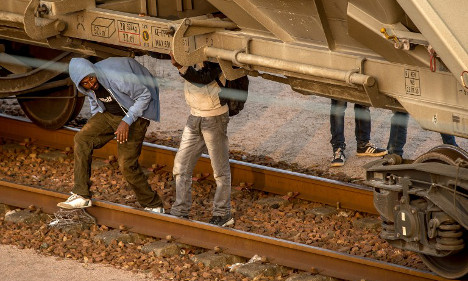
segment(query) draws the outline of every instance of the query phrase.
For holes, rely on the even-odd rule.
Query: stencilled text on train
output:
[[[152,47],[157,48],[169,49],[171,46],[171,38],[169,34],[167,34],[167,30],[164,28],[155,26],[151,26],[151,33],[153,36]]]
[[[405,86],[406,94],[421,96],[420,83],[420,79],[419,72],[420,71],[416,70],[405,69]]]
[[[137,23],[122,21],[118,20],[118,28],[119,42],[134,45],[140,45],[140,31],[139,24]]]

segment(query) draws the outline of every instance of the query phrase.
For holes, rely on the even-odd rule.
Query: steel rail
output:
[[[95,217],[98,223],[115,228],[123,225],[133,232],[166,239],[170,236],[170,240],[209,249],[220,247],[223,252],[249,258],[256,254],[267,258],[269,262],[302,270],[318,272],[323,275],[350,280],[375,280],[379,281],[408,280],[418,281],[427,280],[446,280],[431,273],[392,264],[328,250],[306,245],[232,229],[219,227],[205,223],[182,219],[168,215],[151,213],[131,207],[99,200],[93,200],[93,207],[87,209],[88,213]],[[52,213],[58,210],[57,203],[67,198],[66,194],[39,188],[30,187],[4,181],[0,181],[0,203],[25,208],[33,205],[47,213]]]
[[[253,184],[252,188],[263,191],[287,196],[289,192],[298,193],[297,198],[355,210],[377,214],[373,202],[373,193],[370,187],[356,185],[278,169],[234,160],[230,160],[233,186],[239,185],[241,182]],[[21,141],[28,137],[36,144],[61,149],[68,147],[73,147],[73,138],[78,129],[66,128],[54,131],[46,130],[20,118],[16,118],[0,114],[0,136]],[[156,163],[163,166],[167,170],[172,171],[175,153],[178,149],[148,143],[144,143],[139,162],[144,166],[150,166]],[[94,151],[93,156],[107,158],[111,155],[117,155],[117,142],[113,140],[100,149]],[[209,156],[203,154],[195,168],[194,173],[201,173],[212,172]]]

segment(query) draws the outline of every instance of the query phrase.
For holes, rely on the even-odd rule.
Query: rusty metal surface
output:
[[[31,121],[40,126],[49,130],[55,130],[60,128],[70,120],[74,119],[73,114],[81,110],[84,99],[85,98],[76,96],[77,90],[72,86],[66,85],[32,93],[25,94],[18,98],[18,102],[21,108]]]
[[[337,206],[338,203],[341,208],[347,208],[377,214],[373,204],[373,194],[371,188],[336,181],[277,169],[233,160],[230,160],[233,186],[239,185],[240,182],[253,183],[252,188],[263,191],[283,195],[293,192],[299,192],[297,198]],[[76,129],[62,129],[55,131],[50,131],[37,127],[31,123],[9,118],[4,115],[0,115],[0,136],[22,141],[26,138],[31,138],[34,143],[60,149],[67,147],[73,147],[73,139]],[[139,160],[143,166],[149,166],[153,164],[164,165],[165,170],[172,171],[173,163],[177,149],[151,144],[145,142]],[[94,151],[94,156],[106,158],[110,155],[117,155],[117,144],[114,140],[102,148]],[[203,155],[199,160],[193,173],[213,173],[208,155]]]
[[[181,219],[168,215],[150,213],[134,208],[98,200],[93,200],[93,207],[86,210],[97,219],[98,223],[117,228],[121,225],[127,226],[131,231],[160,238],[164,238],[170,234],[174,241],[205,248],[212,249],[217,246],[227,253],[243,256],[249,258],[256,254],[266,257],[269,262],[307,271],[315,270],[324,275],[351,280],[440,280],[444,279],[430,273],[359,257],[279,239],[211,225],[204,223]],[[43,189],[24,186],[0,180],[0,203],[26,208],[32,204],[46,212],[52,213],[58,210],[57,203],[67,198],[68,195]]]

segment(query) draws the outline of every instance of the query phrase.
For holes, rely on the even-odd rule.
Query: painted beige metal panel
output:
[[[433,47],[456,78],[461,82],[460,77],[462,72],[468,70],[468,38],[467,25],[468,1],[462,0],[398,0],[398,2]]]
[[[293,0],[289,1],[273,0],[234,0],[237,4],[243,8],[266,28],[278,38],[284,42],[305,41],[311,41],[318,44],[326,45],[326,41],[322,26],[314,1],[310,0]]]
[[[216,12],[218,10],[206,0],[146,0],[149,11],[149,15],[154,16],[165,19],[172,20],[176,20],[181,18],[192,17],[203,15]]]
[[[155,0],[150,0],[148,1],[147,2],[147,11],[148,15],[156,17],[158,16],[158,8],[157,1]]]
[[[248,30],[252,30],[264,32],[268,32],[266,28],[265,28],[247,11],[248,7],[239,6],[237,3],[231,0],[208,0],[209,2],[225,15],[231,20],[237,24],[241,29]]]
[[[146,4],[146,0],[116,0],[112,1],[109,1],[103,4],[99,5],[99,8],[125,12],[130,13],[134,13],[138,14],[140,13],[145,14],[147,13]]]
[[[14,13],[19,14],[23,14],[25,9],[29,2],[29,0],[2,0],[0,6],[0,10],[2,11]]]
[[[347,8],[348,4],[348,0],[338,0],[332,1],[320,0],[316,0],[316,2],[322,2],[323,7],[323,11],[326,17],[328,23],[330,35],[334,40],[335,50],[356,50],[363,53],[375,56],[376,54],[369,49],[361,43],[356,40],[348,34]]]
[[[350,0],[349,2],[363,10],[365,13],[374,15],[377,18],[384,24],[394,24],[400,22],[403,18],[405,14],[401,7],[398,4],[396,0],[371,0],[373,1],[365,0]]]
[[[70,13],[83,10],[89,8],[94,8],[96,4],[94,0],[67,1],[60,0],[58,1],[53,1],[49,0],[47,1],[43,1],[39,2],[39,5],[44,8],[44,7],[48,9],[47,13],[46,13],[48,17],[53,17],[59,15]],[[121,0],[123,1],[118,1],[119,3],[131,1],[130,0]],[[132,1],[137,1],[133,0]]]
[[[381,13],[379,10],[373,10],[369,13],[370,7],[356,5],[350,2],[348,5],[348,29],[349,35],[375,52],[389,61],[420,66],[429,66],[429,54],[424,48],[418,47],[415,50],[407,51],[394,48],[394,42],[385,38],[380,31],[383,26],[389,30],[397,29],[408,31],[406,27],[399,23],[393,24],[387,24],[381,21],[381,18],[376,17]]]

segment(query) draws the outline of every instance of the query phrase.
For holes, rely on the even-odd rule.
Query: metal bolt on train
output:
[[[407,112],[425,129],[468,138],[468,34],[465,21],[468,11],[468,1],[460,0],[325,0],[64,0],[2,0],[0,7],[0,98],[16,98],[27,116],[40,127],[57,129],[76,117],[82,107],[84,98],[75,90],[66,73],[69,59],[80,56],[96,60],[111,56],[131,56],[147,54],[159,58],[167,58],[170,50],[181,65],[191,65],[204,61],[218,62],[226,78],[230,80],[246,75],[255,76],[290,85],[293,90],[306,95],[317,95],[396,111]],[[431,270],[447,278],[459,278],[468,274],[468,154],[462,149],[449,146],[438,146],[412,161],[402,161],[397,157],[390,156],[367,165],[367,182],[375,189],[374,202],[383,220],[382,235],[393,246],[417,252]]]

